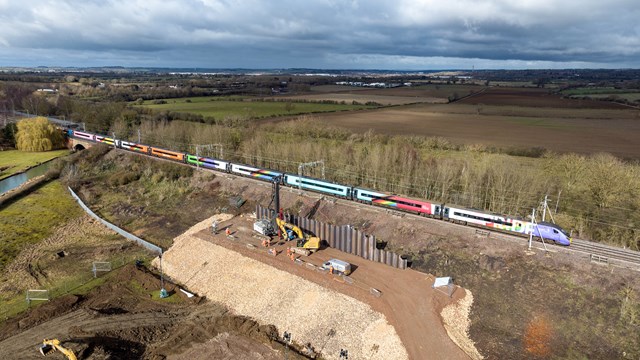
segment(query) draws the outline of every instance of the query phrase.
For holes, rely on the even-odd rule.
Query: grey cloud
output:
[[[509,0],[460,0],[456,1],[408,0],[387,1],[293,0],[274,1],[248,0],[240,2],[220,0],[182,1],[136,0],[90,1],[57,1],[33,0],[27,6],[11,1],[0,1],[0,65],[19,65],[28,59],[19,53],[43,54],[43,61],[50,61],[46,53],[68,54],[68,65],[92,65],[109,61],[114,65],[229,67],[302,67],[363,68],[367,67],[406,68],[430,68],[441,63],[440,58],[457,59],[449,63],[464,63],[464,58],[488,64],[546,64],[628,66],[640,66],[640,26],[636,24],[640,14],[640,3],[634,0],[595,1]]]

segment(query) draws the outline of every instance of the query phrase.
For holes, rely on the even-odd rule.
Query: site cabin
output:
[[[253,230],[262,235],[266,236],[270,236],[275,235],[275,232],[271,223],[268,219],[265,219],[254,222]]]
[[[328,270],[332,268],[334,273],[346,275],[349,275],[351,272],[351,265],[348,263],[344,261],[336,259],[331,259],[322,264],[322,268]]]

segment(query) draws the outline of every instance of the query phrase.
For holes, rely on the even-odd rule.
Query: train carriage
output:
[[[206,168],[218,170],[222,171],[226,171],[229,164],[229,162],[219,160],[205,157],[199,157],[190,154],[186,154],[186,163],[188,164],[200,166]]]
[[[523,220],[512,219],[501,215],[485,213],[480,211],[446,206],[448,207],[444,207],[443,218],[446,220],[453,220],[462,223],[469,223],[491,228],[519,233],[523,234],[528,233],[527,230],[530,231],[530,223]]]
[[[241,175],[255,178],[267,181],[271,181],[275,178],[282,175],[282,173],[266,169],[262,169],[251,167],[246,165],[238,164],[231,163],[230,168],[230,172]]]
[[[107,144],[108,145],[117,146],[117,145],[119,141],[113,138],[103,136],[99,135],[95,135],[95,141],[101,143]]]
[[[160,148],[152,147],[151,148],[151,155],[168,159],[181,162],[184,162],[184,158],[185,154],[173,151]]]
[[[284,184],[292,187],[296,187],[317,192],[324,193],[344,198],[351,198],[351,187],[311,178],[288,174],[284,174]]]
[[[73,135],[75,137],[82,139],[91,141],[95,141],[95,136],[94,134],[86,133],[87,132],[74,131],[70,130],[70,131]]]
[[[123,149],[137,152],[148,153],[150,148],[149,146],[135,143],[126,141],[120,141],[119,147]]]
[[[406,198],[394,195],[390,195],[376,192],[371,190],[359,188],[353,188],[353,195],[354,199],[361,202],[370,203],[386,207],[390,207],[412,212],[427,216],[439,216],[441,209],[441,205],[423,201]]]

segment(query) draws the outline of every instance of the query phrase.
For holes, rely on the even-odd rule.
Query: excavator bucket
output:
[[[54,351],[55,351],[54,347],[50,345],[45,345],[47,344],[43,345],[39,348],[40,352],[43,356],[45,356]]]

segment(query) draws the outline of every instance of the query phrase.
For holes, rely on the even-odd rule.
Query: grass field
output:
[[[410,96],[403,96],[383,95],[369,94],[363,91],[355,91],[353,92],[328,93],[304,95],[288,96],[285,99],[313,101],[327,101],[344,102],[350,105],[353,101],[360,103],[374,102],[381,105],[399,105],[417,103],[445,103],[448,101],[443,98],[419,96],[412,97]]]
[[[138,247],[89,218],[59,181],[53,181],[0,210],[0,303],[0,321],[27,309],[25,289],[48,289],[52,298],[69,293],[81,294],[102,283],[100,278],[94,280],[91,268],[92,261],[110,261],[113,268],[132,262],[136,259],[149,259],[149,255],[143,248]]]
[[[74,200],[58,181],[47,184],[25,197],[7,206],[1,210],[0,225],[0,271],[9,262],[26,246],[37,242],[47,237],[53,233],[53,229],[58,225],[83,214],[82,210],[76,204]]]
[[[0,169],[5,169],[0,172],[0,180],[14,174],[25,170],[33,166],[61,156],[66,156],[70,150],[64,149],[62,150],[57,150],[46,152],[25,152],[17,150],[0,151]]]
[[[192,98],[167,99],[165,104],[153,104],[153,101],[146,101],[141,105],[157,111],[168,111],[198,114],[207,117],[212,117],[216,119],[223,119],[226,117],[238,117],[250,119],[280,116],[296,115],[327,112],[348,111],[371,108],[372,106],[344,104],[346,105],[336,104],[300,103],[293,102],[289,105],[285,102],[240,101],[218,100],[220,97],[196,97]]]
[[[574,88],[562,91],[563,95],[578,99],[581,98],[587,98],[597,100],[601,99],[614,98],[634,102],[640,100],[640,89],[619,89],[611,87],[583,87],[581,88]]]
[[[433,84],[421,84],[412,86],[391,88],[376,88],[360,87],[340,85],[323,85],[310,88],[312,93],[320,94],[341,93],[350,93],[362,95],[368,95],[396,97],[418,97],[447,99],[455,94],[462,96],[482,90],[484,86],[473,85]]]

